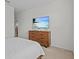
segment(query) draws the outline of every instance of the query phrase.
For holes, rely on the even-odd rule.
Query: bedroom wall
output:
[[[35,17],[45,16],[49,16],[50,17],[49,22],[49,29],[47,30],[51,31],[51,46],[59,47],[62,48],[70,50],[73,50],[74,49],[73,44],[74,44],[73,41],[74,40],[73,35],[73,0],[55,0],[50,4],[45,6],[41,6],[38,8],[29,9],[29,10],[21,12],[22,13],[17,14],[16,20],[18,20],[19,28],[19,37],[26,38],[28,38],[28,31],[31,30],[32,30],[32,19]]]
[[[6,3],[5,6],[5,36],[6,38],[10,37],[14,37],[15,30],[14,29],[14,8],[10,6]]]

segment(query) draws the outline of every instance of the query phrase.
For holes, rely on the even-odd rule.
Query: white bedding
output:
[[[35,59],[41,55],[45,55],[43,50],[41,46],[36,42],[25,39],[19,38],[8,38],[7,40],[6,38],[5,45],[6,43],[5,48],[6,52],[5,55],[6,53],[5,58],[8,59]]]

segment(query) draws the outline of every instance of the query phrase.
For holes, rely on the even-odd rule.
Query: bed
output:
[[[38,42],[37,44],[37,42],[26,39],[16,37],[14,38],[6,38],[5,43],[5,59],[40,59],[38,57],[42,55],[46,55],[45,54],[42,48]]]

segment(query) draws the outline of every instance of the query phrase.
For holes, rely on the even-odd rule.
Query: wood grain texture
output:
[[[29,31],[29,39],[31,40],[38,41],[36,42],[40,43],[40,45],[47,47],[49,47],[50,43],[49,40],[50,42],[50,37],[49,39],[50,35],[49,36],[50,32],[48,31]]]

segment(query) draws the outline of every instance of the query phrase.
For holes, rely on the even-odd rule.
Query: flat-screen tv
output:
[[[45,17],[41,17],[33,18],[33,29],[48,29],[49,16],[43,16]]]

